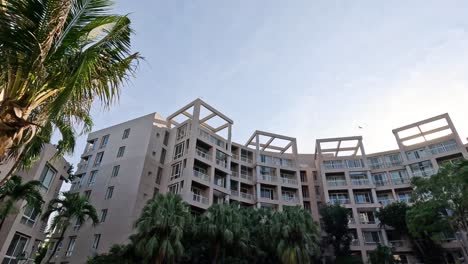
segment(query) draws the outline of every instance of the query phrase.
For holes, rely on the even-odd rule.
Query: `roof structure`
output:
[[[253,146],[258,146],[261,151],[268,151],[277,152],[282,154],[288,152],[297,153],[296,139],[294,138],[268,132],[256,130],[251,137],[250,137],[245,145],[246,147]]]
[[[329,138],[323,139],[317,139],[316,144],[316,155],[322,155],[334,157],[356,156],[363,155],[364,151],[362,143],[362,136],[354,136],[352,137]]]

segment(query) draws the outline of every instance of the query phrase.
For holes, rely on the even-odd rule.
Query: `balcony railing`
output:
[[[211,162],[211,155],[206,152],[206,151],[199,148],[197,148],[196,151],[197,155],[207,160],[210,160]]]
[[[411,198],[409,197],[400,197],[398,198],[399,202],[407,203],[407,204],[411,203]]]
[[[384,186],[389,185],[389,181],[387,180],[375,180],[373,181],[376,186]]]
[[[374,220],[360,220],[360,224],[370,224],[368,225],[372,224],[376,224],[377,222]]]
[[[409,247],[409,241],[405,240],[391,240],[393,241],[389,241],[390,246],[393,247]]]
[[[346,181],[347,180],[333,180],[331,181],[327,181],[327,185],[330,186],[345,186],[347,184]]]
[[[208,175],[203,173],[199,171],[194,170],[193,172],[195,177],[196,177],[208,182],[210,181],[210,179]]]
[[[369,167],[372,169],[380,169],[384,168],[384,163],[378,162],[380,163],[373,163],[369,164]]]
[[[241,178],[248,180],[253,181],[253,176],[241,173]]]
[[[241,156],[241,160],[240,158],[241,161],[249,163],[253,163],[252,159],[249,158],[244,156]]]
[[[424,170],[420,170],[411,172],[413,173],[413,176],[423,177],[428,176],[434,175],[437,172],[433,169],[428,169]]]
[[[447,152],[454,151],[458,149],[457,145],[455,144],[449,144],[451,145],[446,145],[437,147],[435,148],[431,148],[429,151],[434,155]]]
[[[208,205],[209,202],[208,197],[203,196],[198,194],[196,194],[192,192],[192,197],[193,201],[203,204]]]
[[[89,163],[87,162],[85,163],[79,163],[77,167],[77,171],[82,171],[87,169]]]
[[[239,177],[239,173],[236,171],[231,171],[231,176],[237,178]]]
[[[240,194],[242,198],[250,200],[253,200],[253,195],[249,193],[245,193],[241,192]]]
[[[231,194],[232,196],[239,197],[239,192],[236,190],[231,190]]]
[[[216,160],[216,164],[222,167],[227,168],[227,162],[225,160],[217,159]]]
[[[232,158],[236,160],[239,160],[239,155],[237,154],[232,154]]]
[[[219,179],[215,179],[214,184],[221,187],[225,188],[225,179],[221,179],[217,178]]]
[[[341,163],[342,164],[331,164],[325,163],[324,165],[326,169],[341,169],[345,168],[345,164]]]
[[[367,179],[351,179],[352,185],[357,186],[365,185],[369,185],[369,180]]]
[[[297,185],[298,183],[299,182],[295,179],[293,179],[285,177],[281,177],[283,183],[286,184]]]
[[[347,198],[334,198],[330,199],[329,203],[332,204],[337,204],[335,203],[342,204],[350,204],[350,200]]]
[[[283,201],[291,203],[295,203],[299,202],[299,199],[296,197],[295,196],[293,197],[287,195],[283,195]]]
[[[386,206],[395,202],[395,200],[391,199],[385,199],[383,200],[378,200],[378,204],[379,202],[382,206]]]
[[[359,246],[360,244],[359,240],[357,239],[353,239],[351,242],[351,246]]]
[[[395,185],[399,185],[406,184],[410,183],[410,179],[408,178],[398,178],[396,179],[392,179],[393,184]]]
[[[276,176],[268,175],[261,175],[260,174],[259,179],[266,181],[273,182],[277,182],[277,178]]]

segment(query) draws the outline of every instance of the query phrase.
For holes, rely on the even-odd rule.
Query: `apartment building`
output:
[[[436,173],[441,164],[468,157],[468,153],[448,115],[444,114],[393,130],[399,149],[366,155],[361,137],[350,137],[323,139],[318,139],[316,145],[316,159],[317,165],[320,169],[324,195],[327,203],[338,203],[352,211],[352,216],[349,220],[350,233],[353,238],[350,249],[367,261],[368,252],[374,249],[379,242],[391,246],[400,256],[405,263],[417,263],[411,252],[411,246],[406,238],[400,236],[391,229],[385,230],[381,228],[375,213],[381,208],[396,201],[410,203],[412,189],[410,183],[411,177],[428,177]],[[445,248],[453,250],[453,256],[458,256],[460,245],[452,234],[447,234]]]
[[[16,212],[7,217],[3,225],[0,230],[0,256],[3,264],[18,263],[17,257],[23,258],[24,263],[32,263],[37,250],[44,241],[46,236],[47,221],[40,220],[40,212],[28,207],[24,201],[16,204]],[[66,160],[61,157],[56,157],[57,150],[53,145],[47,144],[43,149],[39,159],[29,170],[18,171],[17,175],[21,176],[24,183],[33,180],[37,180],[42,183],[41,190],[42,195],[45,202],[44,209],[49,201],[58,196],[63,180],[67,179],[70,166]],[[0,166],[0,178],[5,177],[12,165],[12,162]]]
[[[68,231],[59,251],[53,259],[57,263],[84,263],[88,257],[108,251],[112,245],[126,243],[128,236],[134,232],[134,224],[146,202],[156,194],[170,192],[178,194],[189,204],[194,214],[200,214],[214,204],[236,201],[242,206],[280,210],[287,206],[301,206],[310,211],[316,222],[320,221],[318,208],[327,203],[340,203],[352,212],[349,222],[350,233],[354,238],[350,249],[366,261],[368,253],[379,243],[390,245],[409,263],[414,263],[409,244],[394,232],[381,229],[375,212],[394,201],[410,202],[411,188],[408,181],[414,176],[428,176],[436,172],[440,164],[464,157],[468,158],[466,147],[462,143],[448,115],[442,115],[394,130],[399,149],[380,153],[366,154],[362,137],[348,137],[317,140],[315,154],[298,154],[296,138],[256,130],[244,144],[231,141],[234,121],[198,98],[166,118],[165,118],[155,113],[91,133],[77,171],[79,176],[73,184],[71,190],[87,196],[99,213],[101,223],[96,227],[88,223],[77,223]],[[459,246],[455,240],[448,237],[446,246],[456,251]]]

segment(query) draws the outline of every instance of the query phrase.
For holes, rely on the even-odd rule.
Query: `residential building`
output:
[[[232,120],[198,98],[166,118],[154,113],[110,127],[89,134],[86,147],[77,171],[78,176],[70,190],[87,196],[100,214],[100,225],[94,226],[89,223],[78,223],[67,232],[63,247],[67,247],[54,256],[55,263],[84,263],[88,257],[108,251],[113,244],[127,243],[143,207],[155,194],[172,192],[180,195],[189,204],[193,214],[200,214],[214,204],[236,201],[242,206],[257,208],[263,207],[281,210],[288,206],[301,206],[310,211],[315,221],[320,222],[319,208],[327,203],[339,203],[353,212],[349,221],[350,233],[354,238],[350,249],[367,261],[367,254],[379,243],[393,246],[407,263],[414,263],[408,242],[391,231],[380,228],[376,213],[379,209],[396,200],[410,202],[411,187],[409,183],[413,176],[429,176],[437,171],[440,164],[468,156],[466,147],[462,143],[448,115],[442,115],[393,130],[399,149],[369,155],[365,151],[362,137],[348,137],[317,140],[315,154],[299,154],[296,138],[256,130],[244,144],[232,142]],[[451,241],[451,248],[456,252],[458,243]],[[413,135],[406,130],[418,132]]]
[[[44,241],[46,236],[47,221],[40,220],[40,212],[28,207],[23,200],[15,205],[16,211],[6,218],[0,231],[0,253],[2,264],[18,263],[16,259],[18,257],[31,261],[26,263],[31,263],[38,249]],[[24,183],[33,180],[39,180],[42,184],[40,191],[45,202],[43,209],[45,209],[49,201],[58,196],[63,180],[68,179],[68,172],[70,165],[63,157],[56,157],[57,150],[53,145],[47,144],[44,147],[39,158],[29,170],[20,170],[15,174],[22,177]],[[13,162],[0,165],[0,178],[5,177],[11,167]]]

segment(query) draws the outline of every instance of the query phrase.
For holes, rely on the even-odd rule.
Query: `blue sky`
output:
[[[322,1],[208,0],[204,1],[160,0],[117,0],[117,12],[130,14],[134,26],[133,48],[145,57],[134,80],[124,87],[120,103],[107,112],[94,110],[95,130],[153,112],[169,115],[198,96],[234,120],[233,140],[244,143],[255,129],[297,137],[300,152],[313,153],[315,138],[362,135],[367,153],[397,148],[391,129],[446,112],[450,114],[463,140],[468,136],[467,108],[468,90],[468,1]],[[84,147],[84,135],[70,161],[76,162]]]

